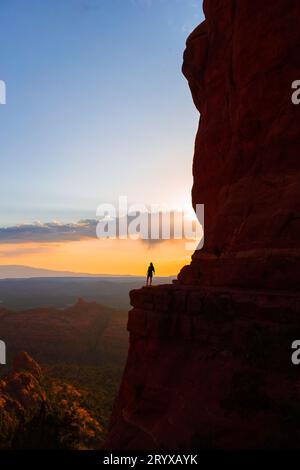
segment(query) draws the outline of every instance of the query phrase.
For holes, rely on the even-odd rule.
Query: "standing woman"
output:
[[[147,281],[146,285],[148,286],[149,284],[151,287],[152,283],[153,273],[155,273],[155,269],[154,266],[152,262],[150,262],[147,272]]]

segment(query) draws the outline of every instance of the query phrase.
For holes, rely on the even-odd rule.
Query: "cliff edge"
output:
[[[193,204],[205,204],[205,247],[193,255],[191,264],[182,269],[175,284],[131,291],[132,308],[129,314],[130,349],[119,395],[116,401],[106,447],[116,449],[266,448],[299,447],[300,377],[297,367],[291,363],[291,343],[300,337],[300,275],[299,264],[300,232],[299,139],[298,128],[300,108],[291,103],[291,83],[300,78],[299,30],[300,6],[298,0],[275,0],[262,2],[258,0],[205,0],[204,4],[205,20],[188,38],[184,59],[183,71],[189,82],[194,102],[201,115],[196,141],[193,169],[194,183],[192,193]]]

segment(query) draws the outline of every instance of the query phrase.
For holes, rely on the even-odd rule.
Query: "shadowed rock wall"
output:
[[[299,253],[300,239],[299,195],[300,108],[291,103],[291,83],[300,78],[300,1],[294,0],[205,0],[204,5],[206,20],[189,37],[184,57],[183,71],[189,82],[194,102],[201,115],[196,141],[193,170],[194,180],[192,195],[194,205],[202,202],[205,206],[205,248],[193,255],[191,265],[182,269],[175,284],[131,291],[132,309],[129,313],[130,349],[122,383],[111,421],[107,448],[132,449],[254,448],[299,447],[300,402],[299,398],[300,372],[291,362],[291,342],[300,337]]]

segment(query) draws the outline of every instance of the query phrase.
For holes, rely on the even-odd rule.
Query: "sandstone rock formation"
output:
[[[300,4],[298,0],[242,0],[205,0],[204,4],[205,20],[189,37],[184,57],[183,71],[189,81],[194,102],[201,114],[193,164],[194,184],[192,194],[193,204],[205,203],[205,248],[193,255],[191,266],[183,267],[176,284],[131,291],[132,309],[129,314],[130,348],[123,380],[112,418],[107,447],[126,449],[257,448],[299,447],[300,387],[299,370],[291,362],[291,342],[300,338],[300,273],[299,264],[300,232],[299,201],[300,138],[299,134],[300,108],[291,103],[291,83],[300,77],[300,57],[297,49],[300,44]]]
[[[191,266],[183,269],[178,278],[185,284],[190,284],[299,290],[300,282],[299,258],[300,248],[300,193],[299,132],[300,108],[291,103],[291,83],[300,76],[300,60],[297,48],[300,42],[300,34],[296,25],[299,18],[299,2],[292,0],[288,5],[282,0],[262,2],[258,0],[229,1],[209,0],[204,2],[206,21],[193,32],[187,42],[183,70],[189,82],[195,103],[201,114],[200,124],[196,139],[194,165],[193,204],[205,203],[205,248],[194,254]]]
[[[14,358],[12,371],[0,378],[0,449],[82,449],[93,448],[101,443],[103,431],[101,426],[82,405],[82,393],[71,385],[48,380],[43,374],[41,367],[25,352],[21,352]]]

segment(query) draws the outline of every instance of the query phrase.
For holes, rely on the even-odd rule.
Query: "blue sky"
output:
[[[185,40],[190,31],[202,20],[201,2],[197,0],[1,0],[0,9],[1,21],[0,38],[1,46],[0,79],[5,80],[7,87],[7,105],[0,108],[1,146],[0,203],[0,225],[4,226],[41,220],[45,222],[50,220],[75,221],[81,218],[94,217],[97,205],[103,202],[115,202],[119,195],[127,195],[131,202],[182,204],[189,203],[192,180],[191,172],[193,145],[198,118],[192,103],[187,85],[180,71]]]

